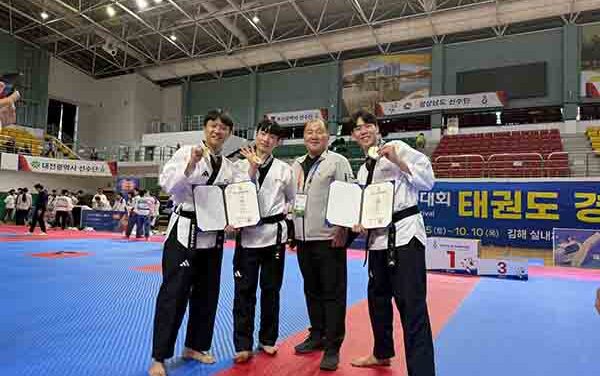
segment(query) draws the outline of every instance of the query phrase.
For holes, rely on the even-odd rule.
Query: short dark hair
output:
[[[38,189],[42,189],[44,188],[43,185],[42,185],[39,183],[38,183],[34,185],[34,188]]]
[[[9,194],[15,193],[15,190],[14,189],[10,189],[9,192]]]
[[[232,119],[229,114],[225,112],[220,109],[216,109],[214,110],[210,110],[204,117],[204,119],[203,126],[206,127],[207,123],[212,120],[213,121],[219,120],[225,125],[232,131],[234,126],[234,123]]]
[[[365,123],[370,124],[378,125],[377,118],[374,114],[366,110],[362,109],[360,109],[353,114],[351,118],[353,128],[355,127],[357,122],[360,117]]]
[[[61,192],[62,195],[65,195],[69,193],[67,189],[63,189]]]
[[[257,124],[256,128],[256,132],[263,131],[263,132],[277,136],[278,138],[282,138],[284,136],[284,132],[282,127],[274,120],[266,118],[265,118]]]

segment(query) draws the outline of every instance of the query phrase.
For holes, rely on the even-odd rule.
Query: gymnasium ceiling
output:
[[[321,61],[329,61],[373,53],[388,53],[428,46],[438,42],[456,42],[561,26],[565,22],[592,22],[599,19],[600,0],[251,0],[0,0],[0,30],[38,47],[48,50],[51,54],[93,77],[107,77],[136,71],[157,82],[166,82],[190,76],[222,77],[233,72],[290,67]]]

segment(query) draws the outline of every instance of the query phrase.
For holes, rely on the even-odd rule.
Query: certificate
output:
[[[193,188],[193,192],[197,226],[202,232],[211,231],[219,231],[224,229],[227,225],[227,221],[223,191],[221,187],[212,185],[198,185]]]
[[[228,224],[235,228],[239,228],[257,225],[260,220],[260,216],[256,185],[253,183],[248,181],[228,185],[224,191]]]
[[[356,224],[360,224],[367,229],[385,228],[392,222],[394,191],[394,184],[390,182],[385,182],[368,185],[364,190],[357,184],[335,181],[330,186],[326,215],[326,219],[330,224],[350,228]]]
[[[394,201],[394,184],[390,182],[384,182],[369,185],[363,190],[361,223],[364,228],[367,229],[383,228],[388,226],[392,221]]]

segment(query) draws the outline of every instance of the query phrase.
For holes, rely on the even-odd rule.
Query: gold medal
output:
[[[368,149],[367,154],[368,157],[376,160],[380,157],[378,153],[379,151],[379,147],[377,146],[373,146]]]

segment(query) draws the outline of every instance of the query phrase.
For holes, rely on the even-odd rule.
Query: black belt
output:
[[[274,256],[277,260],[281,257],[281,253],[284,249],[286,241],[282,241],[282,236],[283,228],[281,222],[286,219],[286,215],[282,213],[270,216],[261,218],[259,225],[266,224],[277,224],[277,231],[275,247],[276,249]],[[236,238],[236,250],[242,250],[242,231],[238,231]],[[288,233],[289,231],[289,224],[288,226]]]
[[[195,211],[176,210],[175,214],[185,218],[190,219],[190,225],[188,237],[188,250],[196,250],[197,224],[196,215]],[[219,249],[223,249],[224,241],[224,230],[216,231],[216,241],[215,248]]]
[[[387,264],[391,267],[395,266],[395,251],[396,229],[395,224],[400,221],[404,219],[420,213],[420,211],[417,205],[415,205],[393,213],[392,217],[392,221],[388,227],[388,239],[387,260]],[[367,260],[370,232],[367,237],[365,260],[363,266],[366,264]]]
[[[274,224],[282,221],[286,218],[285,214],[282,213],[262,218],[261,219],[259,224]]]
[[[399,211],[392,214],[392,222],[395,222],[394,223],[406,218],[420,213],[419,207],[415,205]]]

